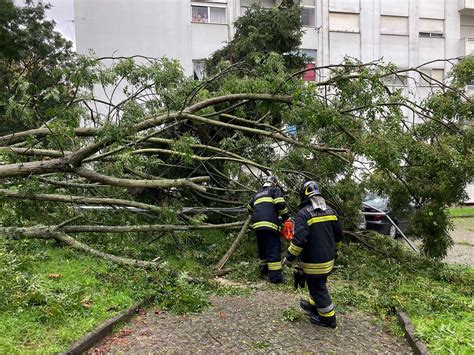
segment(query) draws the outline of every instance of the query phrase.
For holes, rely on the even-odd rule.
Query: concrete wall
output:
[[[407,68],[409,65],[409,55],[408,57],[409,40],[408,36],[384,35],[380,35],[380,53],[383,58],[385,62],[391,62],[397,65],[397,67],[403,68]]]
[[[380,0],[380,12],[382,15],[401,16],[409,16],[409,0],[399,0],[395,1],[391,0]],[[378,1],[373,1],[376,2]],[[365,7],[365,2],[364,5]]]
[[[308,49],[316,49],[318,48],[317,44],[318,40],[318,31],[314,28],[307,28],[309,27],[305,28],[305,32],[303,35],[301,48]]]
[[[360,1],[358,0],[330,0],[329,3],[329,11],[338,12],[344,12],[359,13],[360,9]]]
[[[166,56],[180,60],[187,73],[192,73],[191,52],[191,12],[189,0],[162,0],[158,1],[148,0],[75,0],[75,16],[77,52],[83,54],[87,53],[92,48],[98,56],[121,56],[142,55],[156,57]]]
[[[211,54],[224,46],[229,39],[229,26],[220,24],[208,24],[194,23],[191,24],[192,34],[192,59],[200,59],[207,58]]]
[[[360,34],[356,33],[331,32],[329,36],[330,50],[330,64],[337,64],[341,63],[346,55],[355,58],[360,59]]]
[[[445,19],[445,1],[450,2],[454,8],[455,6],[455,0],[419,0],[420,6],[420,18]]]

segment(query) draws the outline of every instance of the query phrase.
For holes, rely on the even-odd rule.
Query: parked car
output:
[[[404,211],[396,213],[391,210],[389,198],[379,196],[370,193],[365,196],[363,203],[363,213],[365,217],[366,227],[367,230],[373,230],[391,237],[396,238],[400,234],[395,227],[390,221],[385,214],[389,216],[404,234],[409,224],[409,212],[412,206],[408,206]]]

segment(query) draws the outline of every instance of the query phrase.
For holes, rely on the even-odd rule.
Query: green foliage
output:
[[[472,296],[474,281],[474,268],[448,265],[417,256],[406,249],[400,243],[372,234],[369,243],[396,259],[386,258],[368,251],[364,246],[357,244],[346,244],[338,261],[342,265],[333,276],[337,280],[331,290],[337,305],[355,306],[365,311],[372,310],[382,318],[390,318],[393,306],[406,311],[414,321],[417,335],[427,342],[430,349],[435,352],[466,351],[472,347],[472,314],[474,307]]]
[[[259,349],[261,350],[269,348],[270,344],[271,345],[268,341],[264,340],[260,340],[262,341],[257,341],[251,345],[255,349]]]
[[[222,60],[228,61],[232,64],[243,60],[249,63],[253,63],[252,54],[257,53],[269,54],[273,52],[283,55],[285,66],[288,69],[293,69],[300,70],[304,65],[306,59],[303,55],[299,54],[299,49],[303,32],[301,25],[301,9],[299,5],[287,4],[283,4],[279,7],[269,8],[264,8],[258,4],[254,4],[247,10],[245,15],[238,18],[234,23],[236,30],[234,38],[223,48],[215,52],[207,62],[208,73],[213,73]]]
[[[4,242],[1,238],[0,243],[0,311],[2,315],[0,322],[0,352],[5,353],[32,351],[49,352],[64,351],[67,346],[102,322],[141,299],[155,293],[154,274],[132,268],[120,268],[92,257],[79,255],[68,248],[63,248],[50,244],[46,249],[44,243],[37,241],[20,242],[13,240]]]
[[[162,292],[163,295],[157,298],[158,304],[165,309],[178,314],[185,314],[193,312],[198,312],[208,306],[208,297],[210,293],[206,287],[201,285],[193,285],[183,276],[170,281],[168,278],[165,282],[160,284],[165,287],[165,291]]]
[[[288,307],[290,308],[286,308],[283,312],[283,319],[290,322],[294,322],[298,321],[301,317],[302,315],[301,311],[293,307]]]
[[[133,268],[119,267],[113,264],[80,254],[70,248],[57,246],[54,242],[8,240],[0,239],[0,311],[2,315],[0,322],[0,352],[36,351],[45,352],[59,352],[102,322],[135,303],[150,296],[156,296],[156,304],[162,308],[178,314],[202,311],[209,303],[208,297],[212,291],[228,294],[236,290],[224,290],[216,285],[205,283],[190,283],[187,278],[207,275],[206,265],[214,262],[226,248],[217,242],[224,240],[230,242],[231,237],[212,230],[201,237],[194,235],[181,235],[178,249],[175,239],[168,235],[158,242],[150,243],[157,236],[151,235],[145,238],[135,235],[133,239],[134,248],[120,235],[101,236],[99,246],[103,250],[116,253],[120,250],[129,257],[150,258],[162,255],[167,257],[169,266],[176,271],[176,276]],[[81,240],[91,242],[86,237]]]
[[[50,7],[40,2],[26,1],[23,7],[16,6],[12,0],[0,0],[0,6],[2,10],[0,16],[0,117],[2,117],[1,134],[16,130],[38,126],[54,117],[59,119],[71,116],[71,112],[64,109],[72,98],[73,88],[68,82],[64,81],[63,72],[64,68],[70,65],[73,57],[71,50],[71,43],[67,41],[58,33],[54,31],[54,23],[45,18],[45,9]]]

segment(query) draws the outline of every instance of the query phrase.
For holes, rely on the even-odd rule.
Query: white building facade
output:
[[[400,69],[417,67],[428,62],[420,70],[434,79],[441,80],[448,74],[452,64],[437,59],[454,58],[474,53],[474,0],[299,0],[303,7],[302,24],[305,30],[302,40],[301,50],[315,60],[313,65],[320,66],[338,64],[347,56],[366,62],[381,59],[395,64]],[[200,78],[203,74],[203,60],[231,39],[235,31],[232,23],[255,1],[266,7],[276,6],[281,0],[75,0],[76,52],[85,54],[92,50],[100,57],[142,55],[152,57],[166,57],[178,59],[187,74]],[[411,74],[415,80],[394,77],[392,85],[403,87],[415,100],[425,97],[431,90],[430,81]],[[305,80],[319,80],[329,74],[319,70],[317,75],[306,74]],[[406,120],[414,123],[417,117],[406,112]],[[474,194],[469,198],[474,204]]]
[[[415,67],[435,59],[453,58],[474,52],[474,0],[300,0],[303,7],[302,21],[305,31],[301,47],[304,52],[313,57],[317,66],[340,63],[346,55],[366,62],[382,58],[388,62],[392,62],[400,68]],[[154,57],[166,56],[179,59],[188,75],[193,72],[193,65],[199,72],[199,62],[224,45],[234,34],[233,22],[256,0],[75,0],[75,18],[77,49],[78,53],[87,53],[90,48],[99,56],[125,56],[138,54]],[[450,63],[433,62],[423,68],[430,76],[441,80],[450,68]],[[260,0],[261,5],[269,7],[277,5],[279,0]]]

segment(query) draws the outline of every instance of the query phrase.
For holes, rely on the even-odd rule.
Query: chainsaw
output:
[[[291,241],[294,235],[294,224],[293,220],[289,219],[288,219],[282,223],[280,231],[280,235],[285,239],[289,241],[290,239]]]

